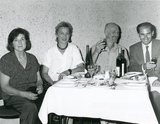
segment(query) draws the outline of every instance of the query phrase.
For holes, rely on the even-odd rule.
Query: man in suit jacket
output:
[[[134,71],[143,72],[145,70],[147,72],[148,76],[158,76],[157,65],[152,61],[151,61],[154,57],[154,59],[158,59],[160,51],[160,40],[153,39],[154,33],[155,33],[154,28],[154,27],[151,23],[147,22],[146,22],[139,24],[137,27],[137,31],[139,35],[139,37],[141,41],[131,46],[130,47],[130,62],[129,71]],[[148,46],[149,56],[149,61],[146,61],[146,50],[147,52],[146,46]]]
[[[158,80],[154,81],[152,85],[152,86],[156,86],[160,87],[160,56],[159,58],[160,50],[160,40],[153,39],[154,34],[155,32],[154,27],[151,23],[145,22],[140,24],[137,27],[137,31],[139,35],[139,37],[141,41],[131,46],[130,47],[130,62],[129,71],[137,71],[141,72],[144,71],[148,74],[149,78],[151,76],[155,76],[159,77]],[[160,123],[160,93],[156,91],[152,91],[154,92],[150,92],[151,100],[156,115],[159,123]],[[145,46],[148,46],[149,58],[149,60],[147,60],[147,47]],[[151,60],[154,58],[155,58],[157,59],[157,63],[155,63]]]

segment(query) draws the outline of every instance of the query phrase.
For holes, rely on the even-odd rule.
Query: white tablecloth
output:
[[[158,124],[157,120],[150,101],[148,94],[147,86],[139,87],[125,86],[127,85],[122,84],[118,84],[118,85],[115,90],[110,89],[110,88],[105,86],[91,87],[87,87],[83,88],[70,86],[70,87],[51,86],[47,91],[44,99],[39,113],[39,117],[43,124],[47,124],[48,118],[48,114],[50,113],[54,113],[58,115],[72,116],[77,117],[85,117],[98,118],[110,120],[114,120],[128,122],[143,124]]]

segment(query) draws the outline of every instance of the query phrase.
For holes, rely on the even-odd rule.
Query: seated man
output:
[[[155,76],[159,77],[159,79],[153,82],[152,86],[160,86],[160,61],[159,55],[160,51],[160,40],[157,40],[153,38],[155,32],[154,27],[151,23],[147,22],[146,22],[139,24],[137,27],[137,31],[139,35],[140,40],[141,41],[131,46],[130,47],[130,62],[129,71],[133,71],[144,72],[150,77],[151,76]],[[150,93],[151,95],[151,101],[156,114],[157,118],[160,124],[160,93],[156,92],[158,91],[154,91]],[[152,58],[157,59],[157,63],[151,60],[154,59]]]
[[[91,51],[92,49],[92,54],[93,62],[101,66],[101,71],[110,70],[114,70],[116,67],[116,59],[118,55],[118,48],[121,48],[125,50],[124,58],[125,57],[127,61],[127,66],[129,65],[129,61],[127,51],[126,49],[118,44],[117,43],[120,37],[120,28],[117,24],[113,23],[109,23],[105,25],[104,33],[105,35],[105,39],[101,40],[94,45],[92,46]]]
[[[153,39],[154,33],[154,27],[151,23],[147,22],[146,22],[139,24],[137,27],[137,31],[139,35],[140,40],[141,41],[131,46],[130,47],[130,62],[129,71],[136,71],[141,72],[145,70],[147,71],[148,76],[155,76],[156,74],[156,68],[155,70],[156,65],[157,64],[150,60],[154,59],[158,59],[160,47],[160,40]]]
[[[102,72],[108,70],[115,70],[116,66],[116,59],[118,55],[118,49],[120,48],[124,50],[125,50],[124,58],[125,57],[127,61],[127,67],[129,64],[129,58],[127,52],[127,50],[123,47],[118,44],[117,43],[120,37],[120,28],[117,24],[113,23],[109,23],[105,25],[104,33],[105,35],[105,39],[99,41],[94,45],[92,46],[91,51],[92,55],[93,63],[95,63],[101,66],[101,70]],[[101,124],[116,124],[116,122],[109,122],[101,120]]]

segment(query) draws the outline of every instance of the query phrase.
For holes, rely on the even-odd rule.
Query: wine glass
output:
[[[95,69],[93,65],[88,65],[88,72],[90,73],[91,77],[93,77],[95,70]]]
[[[93,65],[94,67],[93,66],[94,70],[94,75],[100,72],[101,70],[101,66],[99,65]]]
[[[111,86],[116,85],[114,83],[116,76],[116,71],[114,70],[110,70],[109,74],[110,72],[109,85]]]

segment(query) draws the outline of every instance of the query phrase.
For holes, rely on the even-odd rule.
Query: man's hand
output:
[[[145,64],[146,65],[146,69],[152,69],[156,67],[156,64],[152,61],[150,61]]]
[[[99,53],[105,48],[107,43],[105,43],[106,41],[101,40],[99,41],[95,44],[95,50],[98,54]]]
[[[156,80],[155,80],[152,85],[154,87],[160,87],[160,81]]]

